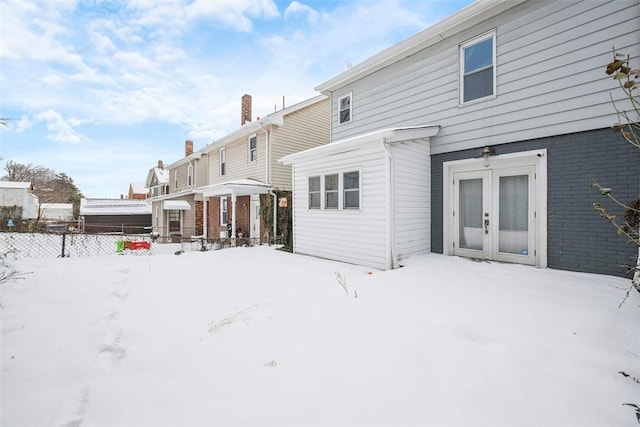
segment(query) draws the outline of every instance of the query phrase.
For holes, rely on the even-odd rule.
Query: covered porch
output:
[[[261,232],[260,207],[260,194],[271,194],[271,185],[252,179],[240,179],[212,185],[198,189],[203,198],[205,207],[203,211],[204,235],[208,240],[227,239],[235,246],[236,239],[249,239],[252,243],[260,241]]]

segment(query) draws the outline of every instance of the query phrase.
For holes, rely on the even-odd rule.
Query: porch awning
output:
[[[198,192],[202,194],[206,197],[213,197],[234,194],[238,196],[257,194],[267,194],[271,190],[271,186],[254,179],[240,179],[242,180],[230,181],[205,187],[198,189]]]
[[[165,200],[163,205],[163,209],[166,210],[189,210],[192,208],[191,207],[187,201],[183,200]]]

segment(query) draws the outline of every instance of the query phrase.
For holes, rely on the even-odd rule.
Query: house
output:
[[[167,193],[152,196],[153,210],[153,232],[163,236],[204,236],[208,239],[218,239],[236,236],[249,238],[257,242],[264,242],[267,234],[272,234],[272,226],[266,227],[265,212],[278,218],[275,197],[286,197],[291,191],[291,168],[278,162],[282,156],[329,143],[329,100],[322,94],[252,121],[252,97],[246,93],[241,100],[240,128],[194,152],[191,141],[185,142],[185,157],[169,165],[166,169],[169,179]]]
[[[172,240],[179,240],[183,237],[189,239],[195,236],[202,236],[204,227],[203,220],[203,196],[196,192],[197,188],[208,184],[208,162],[206,153],[199,151],[194,153],[193,141],[186,139],[184,147],[184,157],[162,169],[165,191],[152,196],[153,224],[153,233],[159,236],[168,237]],[[157,176],[157,170],[152,175],[150,170],[150,176]]]
[[[0,181],[0,203],[1,219],[4,225],[10,219],[14,222],[21,220],[35,219],[38,218],[38,197],[33,193],[34,189],[30,182],[22,182]]]
[[[592,203],[600,202],[615,212],[615,207],[588,188],[594,180],[613,188],[620,200],[634,200],[640,195],[640,157],[638,151],[610,129],[617,119],[610,95],[624,108],[623,93],[603,71],[612,58],[612,45],[638,61],[640,54],[640,9],[637,1],[562,1],[497,0],[477,1],[449,17],[319,85],[316,89],[331,99],[331,144],[283,157],[282,163],[293,166],[294,206],[293,211],[294,251],[386,269],[397,267],[410,255],[430,252],[569,270],[618,275],[625,274],[624,264],[634,263],[635,250],[593,211]]]
[[[145,187],[148,188],[148,193],[149,197],[156,197],[170,193],[169,192],[169,176],[168,172],[165,168],[162,160],[158,160],[157,165],[148,171],[147,178],[145,183]]]
[[[149,234],[151,230],[151,203],[147,200],[111,199],[104,199],[82,198],[80,205],[80,231],[88,233],[115,233],[138,234]]]
[[[147,189],[143,183],[130,183],[128,193],[128,199],[135,200],[143,200],[149,198],[149,193]]]
[[[49,221],[69,222],[74,221],[73,210],[73,203],[40,203],[40,218]]]

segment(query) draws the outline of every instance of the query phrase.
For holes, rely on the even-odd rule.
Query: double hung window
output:
[[[308,177],[308,209],[322,209],[326,210],[345,209],[360,209],[360,170],[337,173],[331,173],[315,176]]]
[[[249,162],[254,164],[257,160],[257,138],[254,134],[249,140]]]
[[[494,31],[476,38],[465,43],[460,46],[460,83],[461,103],[464,103],[479,99],[490,97],[496,94],[495,62],[496,56],[495,44],[496,36]]]
[[[220,166],[219,173],[220,171],[220,176],[225,176],[226,174],[226,151],[224,148],[220,150],[219,155],[219,162]]]
[[[350,122],[352,118],[351,103],[352,105],[352,94],[344,96],[339,99],[339,124]]]

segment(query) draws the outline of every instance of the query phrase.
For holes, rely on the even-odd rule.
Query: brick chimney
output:
[[[158,160],[157,165],[158,168],[163,169],[164,169],[163,161],[162,160]]]
[[[241,126],[248,122],[252,122],[252,98],[250,94],[245,94],[242,96],[241,109]]]
[[[186,140],[185,143],[185,157],[189,156],[189,155],[193,154],[193,141],[191,140]]]

